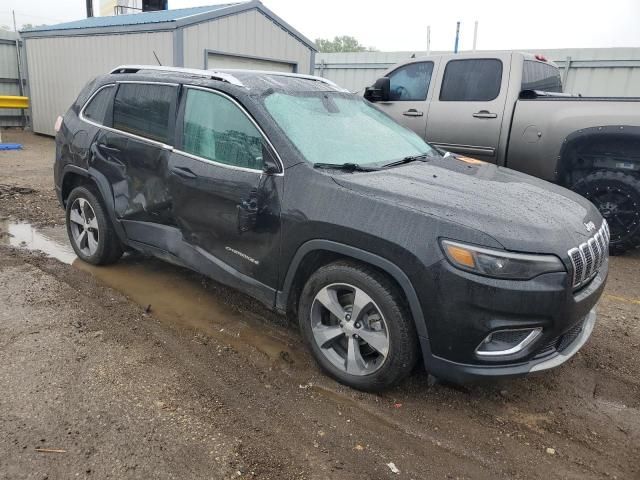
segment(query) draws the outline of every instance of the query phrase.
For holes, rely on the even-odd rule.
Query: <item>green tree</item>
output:
[[[351,52],[374,51],[378,51],[374,48],[365,46],[359,43],[357,39],[351,36],[344,35],[342,36],[336,36],[333,40],[320,38],[316,39],[315,42],[320,52],[330,53],[341,52]]]

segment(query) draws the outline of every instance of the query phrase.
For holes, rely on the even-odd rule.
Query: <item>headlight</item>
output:
[[[551,255],[525,254],[515,253],[479,247],[442,239],[441,244],[444,252],[449,261],[456,267],[466,271],[490,277],[518,280],[528,280],[545,273],[567,271],[558,257]]]

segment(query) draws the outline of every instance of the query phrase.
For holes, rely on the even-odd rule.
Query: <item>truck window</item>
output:
[[[169,138],[170,112],[175,105],[177,97],[177,87],[168,85],[160,85],[136,83],[121,83],[115,97],[113,113],[113,128],[127,132],[160,142],[168,143]]]
[[[521,90],[536,90],[541,91],[562,93],[562,86],[561,77],[558,68],[549,64],[541,62],[529,60],[525,60],[523,68],[523,77]]]
[[[433,70],[433,62],[417,62],[400,67],[388,75],[390,82],[390,100],[395,101],[419,101],[426,100],[428,90]]]
[[[440,94],[440,101],[492,101],[499,95],[502,75],[502,62],[497,59],[461,59],[448,61],[445,71]]]

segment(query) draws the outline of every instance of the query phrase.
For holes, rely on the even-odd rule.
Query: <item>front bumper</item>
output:
[[[475,378],[502,376],[515,376],[553,368],[565,362],[585,344],[592,333],[596,319],[595,307],[605,287],[609,263],[605,261],[598,273],[586,286],[574,292],[566,273],[545,274],[528,281],[510,281],[487,278],[460,271],[443,262],[438,266],[437,279],[431,290],[431,302],[423,304],[428,336],[420,339],[426,369],[435,376],[456,382],[466,382]],[[491,332],[519,329],[541,329],[539,337],[524,348],[512,354],[490,357],[478,355],[476,349]]]
[[[437,377],[442,378],[458,383],[464,383],[484,377],[511,376],[521,376],[532,372],[543,371],[562,365],[578,352],[590,338],[596,322],[596,314],[595,309],[590,311],[582,323],[580,332],[573,340],[562,349],[548,356],[516,364],[500,365],[476,365],[453,362],[433,355],[426,361],[428,371]],[[430,350],[428,339],[421,338],[422,348]]]

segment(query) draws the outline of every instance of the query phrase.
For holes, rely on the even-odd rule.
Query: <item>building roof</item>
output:
[[[232,6],[241,4],[239,2],[226,4],[205,6],[170,10],[164,10],[149,12],[129,14],[85,18],[85,19],[51,25],[45,25],[25,30],[23,33],[37,32],[42,31],[52,31],[121,26],[125,26],[147,24],[155,24],[169,22],[174,22],[191,16],[213,12]]]
[[[206,21],[255,9],[259,11],[312,50],[317,51],[315,44],[262,4],[260,0],[253,0],[249,1],[187,8],[101,17],[93,17],[80,20],[52,25],[47,25],[21,31],[21,35],[26,38],[39,37],[84,35],[117,33],[128,33],[159,30],[172,30],[182,27]]]

